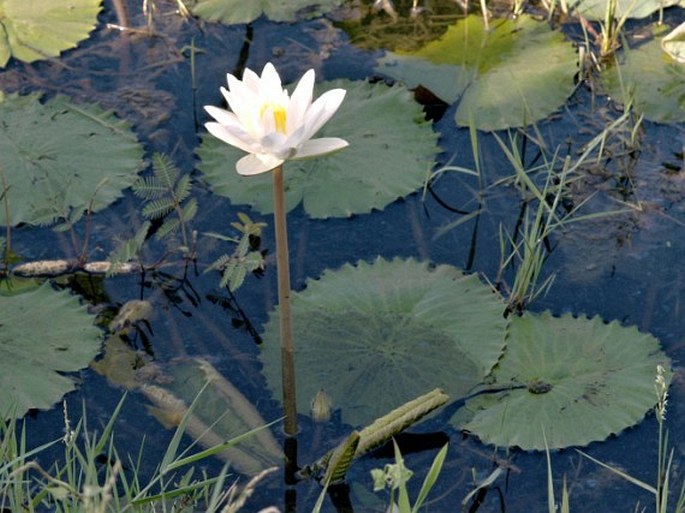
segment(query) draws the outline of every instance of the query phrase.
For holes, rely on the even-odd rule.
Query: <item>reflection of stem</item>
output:
[[[278,286],[278,300],[280,327],[280,336],[282,367],[283,402],[285,415],[284,430],[287,435],[294,435],[297,431],[294,354],[294,349],[290,303],[290,282],[286,217],[284,201],[283,172],[282,164],[273,170],[274,221],[276,243]]]
[[[5,242],[5,250],[2,256],[5,268],[9,268],[9,257],[11,250],[11,233],[10,210],[8,194],[9,188],[6,181],[4,170],[0,167],[0,179],[2,180],[0,193],[0,197],[3,201],[5,213],[5,229],[6,233]]]

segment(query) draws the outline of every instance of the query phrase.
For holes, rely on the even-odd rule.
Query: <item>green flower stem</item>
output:
[[[274,218],[276,245],[278,285],[278,303],[279,311],[282,377],[283,401],[285,418],[284,425],[284,430],[287,435],[295,435],[297,431],[296,394],[295,380],[294,349],[290,300],[290,282],[287,231],[283,181],[283,169],[281,164],[272,171],[273,177]]]

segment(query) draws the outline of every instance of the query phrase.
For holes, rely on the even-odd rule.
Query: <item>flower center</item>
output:
[[[268,115],[269,111],[273,117],[275,125],[276,131],[285,135],[286,131],[286,126],[287,112],[286,108],[282,105],[275,103],[265,103],[261,109],[261,113],[262,117],[264,114]]]

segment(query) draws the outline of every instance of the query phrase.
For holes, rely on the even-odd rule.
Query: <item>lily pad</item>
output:
[[[337,80],[320,84],[317,95],[332,88],[345,88],[348,94],[338,112],[318,133],[317,137],[339,137],[348,141],[350,146],[334,154],[314,159],[285,162],[284,170],[286,208],[290,210],[302,202],[307,213],[314,218],[342,217],[369,212],[373,209],[382,209],[390,203],[415,191],[421,187],[439,149],[437,142],[438,136],[424,119],[422,108],[414,101],[410,92],[400,85],[392,87],[360,81]],[[244,177],[235,172],[235,163],[244,153],[206,134],[197,153],[201,160],[198,166],[215,193],[230,198],[233,203],[248,203],[261,213],[273,212],[271,173]]]
[[[514,20],[507,19],[494,21],[490,31],[486,31],[481,17],[472,15],[454,25],[439,39],[412,53],[389,53],[379,61],[378,71],[403,82],[412,89],[420,85],[430,90],[445,102],[450,103],[460,100],[454,119],[458,125],[469,126],[472,122],[480,130],[494,130],[523,126],[545,118],[561,107],[574,90],[574,75],[577,71],[577,55],[571,43],[566,40],[561,32],[551,30],[546,23],[538,22],[526,15]]]
[[[574,9],[576,13],[580,14],[589,19],[596,20],[604,20],[608,2],[612,1],[616,1],[615,16],[620,18],[627,14],[627,18],[642,18],[646,17],[662,8],[685,5],[685,0],[579,0],[575,5]]]
[[[133,183],[143,165],[143,150],[127,123],[119,119],[110,111],[104,111],[95,105],[74,105],[61,95],[43,104],[38,94],[22,96],[11,93],[0,104],[0,153],[2,157],[1,175],[7,186],[7,195],[10,213],[9,223],[49,224],[57,220],[67,220],[74,223],[89,207],[94,213],[108,206],[122,195],[122,191]],[[6,224],[4,207],[0,212],[0,224]]]
[[[2,316],[0,323],[0,386],[4,392],[0,395],[0,417],[22,416],[31,408],[48,409],[64,395],[75,389],[75,380],[61,373],[73,372],[86,367],[99,351],[103,334],[93,323],[94,319],[79,302],[78,298],[65,291],[59,293],[45,283],[39,288],[12,296],[0,295],[0,309]]]
[[[637,48],[631,49],[626,48],[623,60],[618,67],[614,66],[603,73],[603,82],[614,101],[634,101],[635,106],[648,120],[664,123],[673,123],[685,121],[685,66],[662,51],[659,39],[654,39]]]
[[[11,56],[26,62],[30,62],[58,55],[64,50],[72,48],[87,37],[97,24],[97,17],[101,7],[101,0],[0,0],[0,66],[4,68]]]
[[[192,13],[208,21],[214,21],[228,24],[249,23],[253,21],[263,14],[273,21],[295,21],[298,13],[302,13],[310,17],[316,16],[325,13],[340,4],[342,0],[252,0],[248,1],[242,0],[198,0],[192,9]]]
[[[319,280],[309,280],[305,290],[292,295],[298,411],[307,414],[311,400],[322,388],[328,393],[335,407],[341,408],[343,420],[354,425],[362,425],[417,396],[439,386],[451,397],[461,397],[482,380],[499,358],[505,345],[506,321],[503,316],[504,306],[500,298],[475,275],[464,275],[459,269],[445,265],[434,267],[409,259],[388,261],[380,258],[371,264],[361,261],[355,266],[347,265],[338,270],[325,272]],[[266,377],[275,397],[280,397],[281,379],[278,311],[273,311],[265,327],[262,357]]]
[[[511,320],[506,352],[492,373],[492,387],[513,387],[499,394],[485,394],[471,399],[451,420],[460,428],[472,432],[485,442],[501,446],[517,446],[526,450],[545,450],[543,431],[550,448],[581,446],[604,439],[639,422],[656,403],[654,381],[658,363],[668,368],[669,359],[661,350],[657,339],[632,327],[624,327],[615,321],[608,324],[598,318],[577,318],[567,314],[557,319],[547,312],[539,315],[528,313]]]

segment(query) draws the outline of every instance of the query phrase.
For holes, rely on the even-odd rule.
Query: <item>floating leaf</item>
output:
[[[661,48],[672,58],[681,64],[685,63],[685,23],[682,23],[661,39]]]
[[[249,23],[253,21],[263,14],[273,21],[295,21],[297,14],[302,13],[310,17],[316,16],[329,11],[334,7],[340,4],[342,0],[248,0],[198,0],[192,10],[193,14],[206,20],[220,22],[228,24]]]
[[[655,39],[634,49],[625,49],[623,62],[618,66],[613,66],[603,73],[603,82],[613,100],[627,103],[633,101],[636,108],[649,120],[664,123],[673,123],[685,121],[685,67],[664,53],[658,40]]]
[[[500,298],[474,275],[465,275],[454,267],[443,265],[433,268],[413,260],[384,260],[379,258],[372,264],[359,262],[356,267],[348,265],[336,271],[326,271],[320,279],[308,281],[306,289],[292,295],[293,326],[296,343],[296,363],[298,411],[308,413],[310,400],[323,388],[330,396],[334,405],[341,408],[343,421],[356,425],[365,424],[389,410],[438,386],[453,398],[463,396],[489,372],[502,353],[506,323],[503,316],[504,306]],[[264,372],[275,396],[280,397],[281,382],[278,312],[273,311],[265,328],[263,350]]]
[[[349,142],[350,146],[332,155],[314,159],[286,162],[284,170],[286,207],[289,211],[303,201],[306,213],[315,218],[342,217],[383,209],[390,203],[415,191],[423,185],[427,168],[431,168],[438,152],[437,135],[424,119],[422,109],[413,99],[411,93],[401,86],[388,87],[382,84],[339,80],[321,84],[319,91],[342,87],[347,90],[346,98],[336,115],[319,131],[317,137],[341,137]],[[244,153],[206,134],[198,151],[201,162],[198,166],[215,193],[228,197],[235,203],[248,203],[262,213],[272,212],[272,177],[270,173],[254,176],[240,176],[235,170],[235,163]]]
[[[64,97],[56,97],[44,104],[39,101],[40,95],[34,94],[23,96],[7,95],[0,107],[0,171],[7,182],[11,225],[22,223],[48,224],[60,219],[77,219],[88,208],[96,212],[109,205],[121,196],[121,192],[135,181],[137,172],[142,168],[143,149],[126,123],[108,112],[91,105],[84,106],[72,104]],[[0,224],[6,224],[4,208],[0,212]]]
[[[389,53],[379,61],[379,71],[404,82],[411,88],[422,85],[448,103],[460,100],[455,116],[457,125],[466,126],[472,123],[481,130],[495,130],[526,125],[547,117],[562,106],[574,90],[574,75],[577,71],[577,55],[571,43],[566,40],[561,32],[551,30],[547,24],[535,21],[530,16],[494,21],[490,31],[485,30],[482,18],[472,15],[450,27],[444,36],[415,52],[404,54]]]
[[[620,18],[627,14],[628,18],[644,18],[657,11],[661,8],[665,8],[678,5],[685,6],[685,0],[579,0],[573,4],[575,12],[589,19],[604,21],[608,2],[616,2],[615,13],[615,17]]]
[[[30,62],[59,55],[61,51],[74,47],[81,41],[87,38],[96,25],[101,2],[100,0],[0,0],[0,67],[4,67],[11,56],[26,62]]]
[[[100,349],[102,333],[93,323],[93,318],[79,302],[78,298],[66,292],[57,292],[45,283],[41,288],[11,296],[0,295],[0,310],[2,314],[0,321],[0,386],[4,392],[0,395],[0,417],[16,416],[21,417],[31,408],[48,409],[64,395],[75,388],[75,380],[61,373],[76,371],[87,366]]]
[[[474,433],[485,442],[501,446],[517,446],[527,450],[545,450],[543,431],[550,448],[580,446],[603,439],[637,423],[656,402],[654,383],[657,364],[668,366],[669,359],[661,352],[658,340],[634,327],[624,327],[615,321],[606,325],[600,318],[575,318],[569,314],[557,319],[547,312],[540,315],[528,313],[511,321],[506,352],[492,373],[493,386],[511,386],[516,388],[496,394],[485,394],[471,399],[452,419],[458,427]]]

